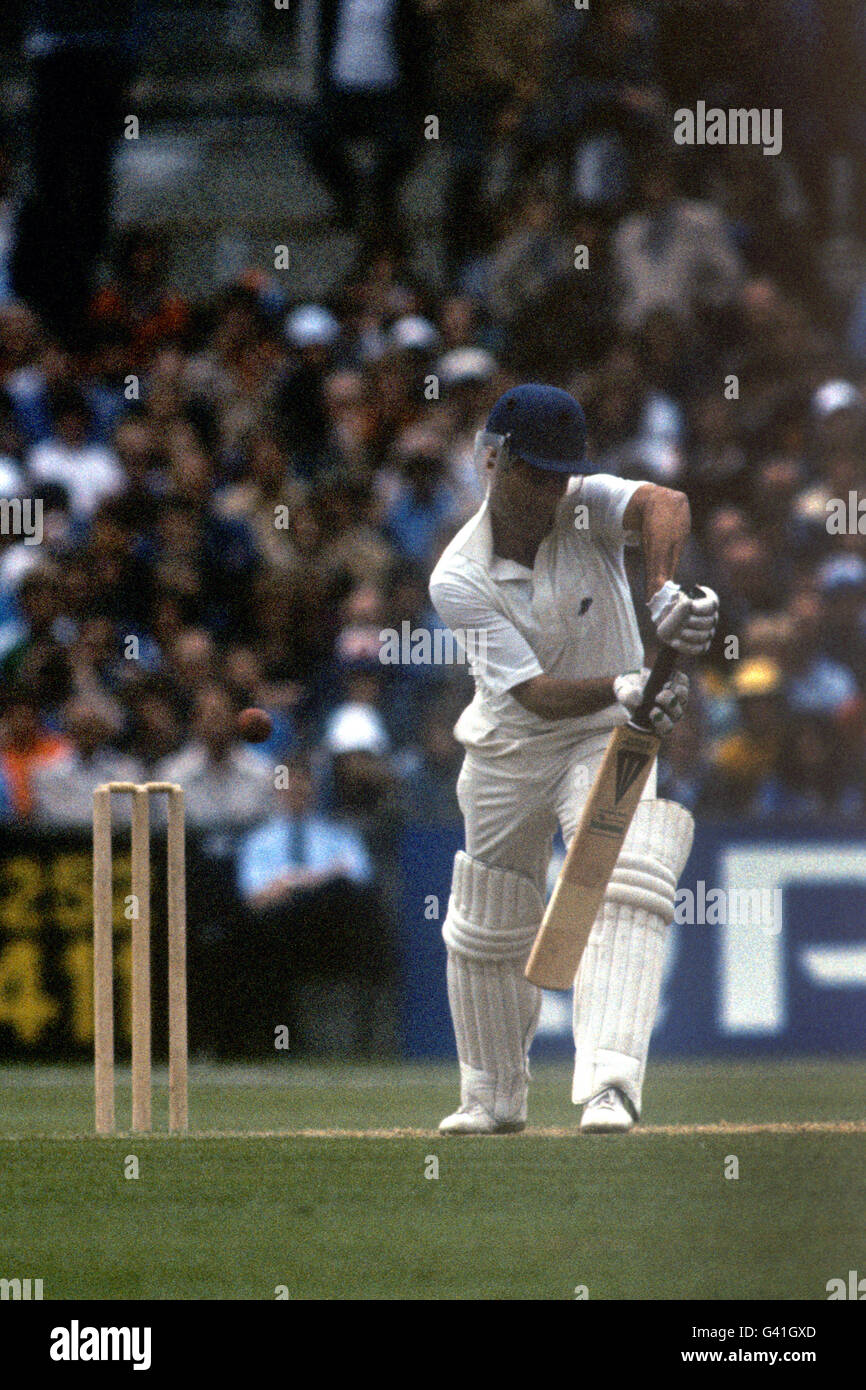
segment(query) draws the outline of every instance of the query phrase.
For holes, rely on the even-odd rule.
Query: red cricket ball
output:
[[[270,716],[265,710],[255,707],[250,707],[245,709],[239,714],[237,724],[239,733],[243,740],[250,743],[260,743],[266,741],[272,733],[273,723]]]

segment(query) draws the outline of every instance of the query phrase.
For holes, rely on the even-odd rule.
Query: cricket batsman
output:
[[[673,579],[690,524],[688,501],[681,492],[597,473],[584,457],[586,429],[582,407],[565,390],[528,383],[510,389],[497,401],[476,441],[476,463],[489,476],[485,502],[446,548],[431,577],[430,592],[436,609],[468,653],[476,693],[454,729],[466,752],[456,789],[465,824],[465,850],[457,853],[443,935],[447,948],[447,984],[460,1068],[460,1106],[439,1125],[446,1134],[506,1133],[523,1129],[527,1120],[528,1054],[538,1020],[542,992],[524,977],[524,967],[543,915],[545,885],[556,824],[569,844],[612,729],[637,709],[648,676],[623,558],[626,544],[643,547],[650,615],[660,641],[691,657],[708,650],[717,624],[718,596],[705,586],[688,596]],[[581,1129],[602,1132],[628,1131],[640,1117],[642,1087],[678,880],[689,854],[694,827],[689,811],[672,802],[657,799],[654,769],[625,840],[587,946],[574,988],[574,1103],[584,1106]],[[685,711],[689,678],[677,671],[656,697],[650,721],[658,734],[668,733]]]

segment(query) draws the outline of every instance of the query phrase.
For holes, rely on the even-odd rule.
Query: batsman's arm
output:
[[[554,677],[544,674],[539,674],[513,687],[510,693],[523,707],[539,717],[550,720],[578,717],[591,714],[606,708],[615,702],[612,677],[606,677],[577,680]]]
[[[623,515],[624,530],[639,532],[645,561],[647,596],[653,595],[669,580],[673,579],[681,553],[692,528],[689,503],[685,493],[652,484],[643,484],[632,496]]]
[[[682,550],[691,530],[690,506],[684,493],[652,484],[643,484],[633,494],[623,514],[623,529],[640,533],[645,562],[648,595],[656,593],[666,581],[673,578]],[[612,677],[584,680],[569,680],[543,675],[538,675],[512,688],[511,693],[522,706],[540,717],[551,720],[584,716],[598,712],[615,702]]]

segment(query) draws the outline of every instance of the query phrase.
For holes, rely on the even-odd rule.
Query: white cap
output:
[[[396,320],[389,328],[387,334],[388,347],[403,350],[431,351],[438,345],[439,335],[434,325],[424,318],[416,315],[406,315]]]
[[[328,309],[316,304],[305,304],[297,307],[289,312],[284,322],[284,336],[295,346],[299,348],[314,346],[328,346],[334,343],[340,335],[340,326],[336,318]]]
[[[853,383],[843,379],[832,379],[822,384],[812,395],[811,406],[814,413],[820,417],[826,417],[839,410],[863,405],[863,396]]]
[[[492,354],[483,348],[473,347],[463,347],[450,350],[439,358],[436,367],[436,373],[445,388],[461,384],[482,383],[490,380],[496,372],[498,364]]]
[[[833,592],[840,588],[866,588],[866,563],[860,556],[853,554],[844,554],[831,557],[823,562],[817,569],[817,581],[822,592]]]
[[[383,757],[389,750],[390,744],[385,727],[380,715],[368,705],[357,703],[349,703],[341,706],[332,715],[325,730],[324,745],[327,751],[333,755],[355,752],[367,752]]]
[[[0,560],[0,589],[11,593],[17,592],[23,582],[30,573],[39,568],[41,562],[39,546],[29,546],[21,542],[7,549]]]
[[[25,482],[22,470],[13,459],[5,456],[0,456],[0,496],[11,499],[24,496],[29,490]]]

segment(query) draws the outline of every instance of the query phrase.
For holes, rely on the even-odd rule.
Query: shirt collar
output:
[[[480,563],[494,580],[520,579],[525,580],[532,577],[532,570],[514,561],[494,554],[492,528],[489,512],[489,491],[476,516],[476,524],[462,548],[463,554]]]
[[[494,580],[527,580],[533,577],[534,569],[525,566],[516,561],[495,555],[493,548],[492,527],[489,512],[489,490],[476,516],[476,524],[462,548],[462,553],[482,564]],[[562,499],[560,508],[574,506],[575,495],[583,481],[582,476],[577,475]]]

